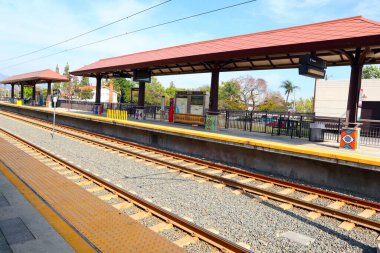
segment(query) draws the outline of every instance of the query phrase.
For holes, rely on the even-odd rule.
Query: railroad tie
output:
[[[287,203],[282,203],[281,205],[280,203],[280,208],[282,208],[284,210],[288,210],[294,207],[292,206],[294,205]]]
[[[116,198],[118,198],[118,195],[111,193],[107,194],[99,196],[98,196],[100,199],[106,201],[106,200],[110,200]]]
[[[219,231],[214,228],[208,228],[206,229],[213,233],[218,235],[221,233]]]
[[[198,237],[194,237],[189,235],[186,235],[186,236],[179,239],[174,242],[174,243],[180,247],[183,247],[192,243],[194,243],[198,241],[199,239]]]
[[[353,229],[354,227],[355,229],[355,224],[347,221],[342,222],[339,226],[339,228],[341,228],[347,231],[349,231]]]
[[[182,172],[181,177],[186,178],[194,177],[193,176],[193,174],[187,173],[183,173]]]
[[[345,203],[340,201],[336,201],[332,203],[327,206],[329,208],[337,210],[344,206],[345,204]]]
[[[315,220],[321,217],[321,213],[315,212],[311,211],[313,212],[309,212],[306,216],[306,217],[312,219],[310,220]]]
[[[231,192],[236,195],[240,195],[245,191],[239,190],[241,189],[237,189]]]
[[[256,180],[252,178],[245,178],[241,180],[239,180],[239,183],[246,183],[251,182]]]
[[[319,196],[314,194],[310,194],[302,198],[303,201],[309,202],[313,200],[318,198]]]
[[[223,173],[222,172],[224,171],[220,170],[216,170],[212,169],[213,170],[206,171],[206,173],[214,175],[213,174]]]
[[[168,207],[162,207],[163,209],[167,211],[172,212],[172,209]]]
[[[76,182],[77,185],[81,186],[85,186],[93,183],[91,182],[93,181],[86,180],[82,180],[84,181]]]
[[[74,173],[70,170],[67,169],[63,171],[59,171],[58,173],[62,175],[67,175],[72,173]]]
[[[358,214],[358,216],[366,218],[369,218],[375,214],[376,214],[376,211],[371,209],[365,209],[365,210]]]
[[[77,174],[72,176],[66,177],[70,180],[76,180],[81,178],[83,177]]]
[[[290,188],[286,188],[286,189],[280,191],[277,193],[284,195],[288,195],[296,191],[295,190],[295,189]]]
[[[192,169],[197,170],[202,170],[210,168],[207,166],[195,166],[197,167],[193,167]],[[195,165],[194,163],[193,165]]]
[[[130,215],[131,218],[135,220],[140,220],[145,218],[151,216],[151,213],[149,212],[142,211],[137,213],[136,213],[132,215]]]
[[[117,209],[118,210],[125,209],[129,208],[133,206],[133,203],[125,201],[123,202],[121,202],[113,205],[113,207]]]
[[[213,184],[213,188],[214,187],[218,189],[221,189],[225,187],[226,185],[222,183],[215,183],[217,184]]]
[[[236,174],[227,174],[222,176],[224,178],[230,179],[239,176]]]
[[[163,222],[159,223],[148,228],[155,232],[159,232],[173,228],[173,225],[170,223]]]
[[[251,248],[251,246],[243,242],[237,242],[237,244],[244,248],[248,249],[249,251]]]
[[[275,186],[274,185],[273,183],[264,183],[262,184],[257,186],[258,188],[265,189]]]
[[[93,193],[94,192],[98,191],[103,190],[103,188],[98,186],[94,186],[96,187],[86,189],[86,191]]]

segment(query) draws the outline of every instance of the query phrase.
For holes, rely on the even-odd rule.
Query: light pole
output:
[[[53,109],[53,123],[52,134],[51,134],[53,139],[54,139],[55,125],[56,108],[57,98],[56,94],[54,97],[53,95],[53,104],[54,108]]]

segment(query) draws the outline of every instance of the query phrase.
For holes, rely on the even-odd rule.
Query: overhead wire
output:
[[[250,1],[246,1],[231,5],[199,13],[184,17],[165,22],[154,25],[153,25],[138,29],[128,32],[123,33],[109,37],[96,41],[84,44],[70,48],[54,53],[42,56],[11,65],[5,67],[0,69],[7,69],[16,66],[31,62],[52,56],[60,54],[88,46],[96,44],[110,40],[120,37],[132,34],[151,29],[170,24],[197,17],[224,10],[243,5],[253,2],[257,1],[255,0],[248,0]]]
[[[65,43],[76,39],[104,28],[110,26],[114,24],[130,18],[155,8],[172,1],[173,0],[167,0],[165,1],[147,8],[129,15],[101,26],[88,31],[75,36],[56,43],[42,48],[34,51],[29,52],[24,54],[9,58],[0,60],[0,62],[8,61],[21,58],[35,53],[40,52]]]

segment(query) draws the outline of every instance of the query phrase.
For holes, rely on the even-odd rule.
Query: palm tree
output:
[[[293,85],[293,83],[291,81],[287,80],[285,81],[283,81],[281,86],[279,87],[282,88],[285,90],[286,100],[286,104],[288,104],[288,99],[290,94],[292,93],[297,89],[299,89],[299,87],[295,85]]]

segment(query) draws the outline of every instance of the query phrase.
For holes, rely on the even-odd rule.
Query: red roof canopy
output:
[[[349,61],[344,52],[352,52],[358,47],[362,48],[368,46],[371,50],[367,57],[367,62],[380,63],[380,23],[359,16],[348,18],[312,24],[281,29],[255,33],[182,45],[105,59],[92,63],[70,73],[76,75],[91,76],[100,75],[104,77],[116,72],[132,74],[133,69],[151,69],[153,75],[162,75],[209,72],[211,64],[216,62],[222,65],[221,71],[229,71],[257,69],[289,68],[298,67],[298,57],[303,54],[312,52],[326,60],[329,66],[340,65],[349,65]]]
[[[65,82],[69,81],[69,79],[49,69],[45,69],[47,70],[42,70],[34,72],[26,73],[12,76],[0,81],[0,83],[7,84],[35,84],[39,83],[56,82]]]

